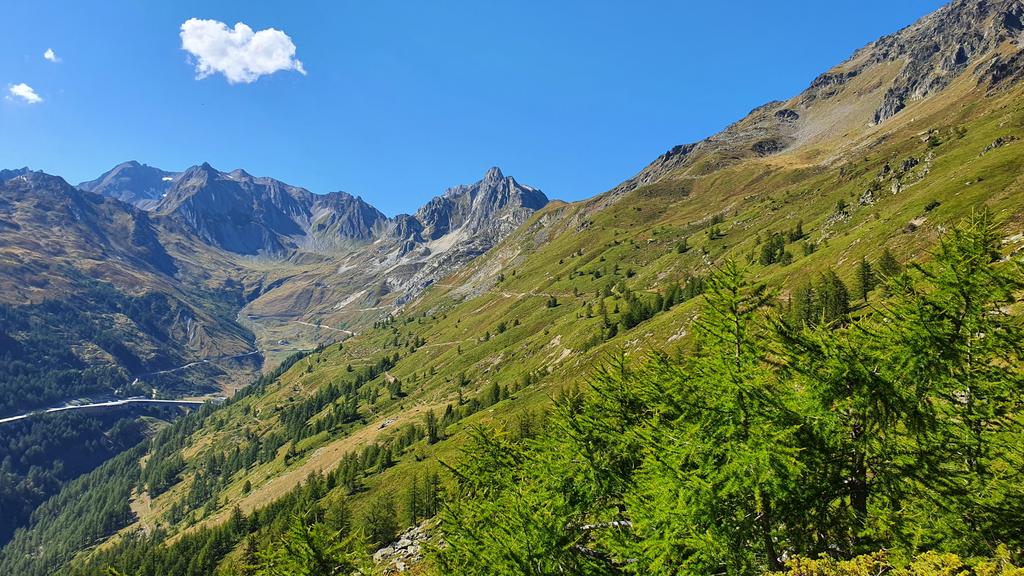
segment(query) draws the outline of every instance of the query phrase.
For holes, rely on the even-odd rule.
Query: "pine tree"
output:
[[[436,415],[433,410],[428,410],[425,417],[425,423],[427,431],[427,440],[428,444],[436,444],[440,439],[440,432]]]
[[[394,541],[398,534],[399,527],[394,499],[390,494],[382,494],[372,500],[362,522],[368,540],[374,545],[384,545]]]
[[[239,564],[240,574],[243,576],[254,576],[259,565],[258,554],[259,547],[255,534],[249,534],[245,540]]]
[[[232,509],[231,516],[229,522],[229,526],[232,531],[239,534],[247,532],[247,526],[246,519],[237,503]]]
[[[1001,237],[987,211],[972,215],[943,237],[931,263],[915,268],[917,285],[897,284],[894,303],[884,311],[890,352],[885,366],[892,379],[918,393],[914,424],[921,432],[920,449],[931,458],[921,462],[943,472],[926,485],[952,510],[946,527],[952,535],[980,550],[985,546],[979,532],[983,526],[990,538],[1006,539],[1014,528],[1012,516],[1024,514],[1024,425],[1014,414],[1019,411],[1020,392],[1024,379],[1018,369],[1024,359],[1024,327],[1007,313],[1024,287],[1024,272],[1017,262],[1001,263]]]
[[[661,455],[645,463],[635,495],[627,497],[635,521],[642,528],[639,564],[655,573],[660,567],[677,566],[682,572],[743,574],[781,568],[779,541],[783,539],[788,514],[793,514],[798,450],[791,426],[796,421],[784,404],[787,394],[772,377],[766,358],[767,324],[763,318],[772,297],[763,286],[750,286],[738,265],[730,260],[709,280],[705,308],[697,326],[701,350],[683,370],[663,361],[655,364],[648,381],[663,383],[651,396],[670,394],[665,424],[651,431],[649,449]]]
[[[885,248],[878,262],[878,267],[879,273],[882,279],[887,280],[897,276],[902,272],[902,267],[888,248]]]
[[[849,292],[846,286],[833,270],[827,269],[820,277],[815,293],[818,299],[820,321],[826,324],[832,324],[844,321],[849,313]]]
[[[855,292],[858,298],[867,303],[870,291],[875,287],[875,276],[872,268],[867,259],[862,257],[858,264],[856,274]]]
[[[267,550],[258,553],[259,563],[255,575],[260,576],[324,576],[346,574],[371,574],[372,564],[363,551],[365,545],[353,536],[342,538],[336,533],[332,533],[323,524],[308,525],[300,517],[296,517],[279,544]]]
[[[813,288],[809,282],[804,283],[795,288],[791,297],[790,320],[795,327],[812,326],[816,324],[820,318]]]
[[[329,529],[343,536],[350,535],[352,528],[352,512],[345,497],[342,497],[326,510],[324,522]]]
[[[406,494],[406,510],[408,525],[416,525],[422,516],[423,512],[421,503],[422,499],[419,482],[418,475],[414,473],[411,478],[408,490]]]

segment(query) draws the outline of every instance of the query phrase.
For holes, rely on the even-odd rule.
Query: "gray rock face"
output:
[[[1018,0],[956,0],[914,24],[894,34],[884,37],[863,49],[867,54],[867,65],[898,61],[904,62],[904,66],[887,92],[884,101],[875,114],[874,122],[881,122],[899,112],[912,100],[925,98],[943,89],[980,56],[988,55],[1004,43],[1010,43],[1016,52],[1014,56],[990,63],[986,70],[999,67],[987,80],[991,81],[1018,76],[1023,68],[1019,52],[1024,35],[1024,5]]]
[[[142,209],[152,209],[159,201],[172,185],[176,173],[166,171],[133,161],[129,161],[118,165],[94,180],[80,183],[77,187],[83,190],[97,193],[133,204]]]
[[[490,234],[505,234],[513,230],[532,213],[547,204],[548,198],[537,189],[520,184],[513,177],[505,177],[496,166],[487,171],[482,181],[469,185],[457,186],[449,189],[440,197],[435,197],[417,212],[416,217],[423,225],[426,238],[435,240],[458,229],[464,230],[467,235]]]
[[[361,199],[345,192],[339,191],[316,197],[314,203],[312,213],[311,232],[314,237],[324,241],[329,238],[351,239],[366,242],[375,238],[381,231],[386,220],[385,216],[375,208]]]
[[[4,169],[0,170],[0,183],[4,182],[13,178],[30,173],[32,171],[28,168],[24,167],[19,169]]]
[[[403,573],[407,572],[415,565],[422,561],[424,548],[429,541],[429,535],[424,531],[423,525],[412,527],[400,536],[397,542],[377,550],[372,556],[373,560],[378,566],[382,573],[387,575]]]
[[[271,178],[254,177],[242,170],[225,173],[216,170],[207,164],[190,168],[175,178],[172,186],[155,209],[156,214],[173,219],[210,244],[235,253],[280,258],[300,249],[318,252],[339,250],[352,243],[367,243],[382,230],[386,217],[363,200],[343,192],[319,195]]]
[[[541,190],[517,182],[513,177],[506,177],[495,167],[487,171],[483,179],[473,184],[456,186],[429,201],[414,215],[400,215],[390,221],[382,239],[374,245],[374,261],[387,268],[386,281],[390,291],[400,291],[404,294],[396,301],[400,304],[406,302],[430,285],[496,245],[550,200]]]
[[[312,200],[310,193],[270,179],[256,179],[241,171],[224,174],[205,164],[193,166],[181,174],[155,210],[158,214],[177,221],[208,243],[232,252],[249,255],[261,254],[279,256],[296,248],[304,232],[302,223],[310,221]]]

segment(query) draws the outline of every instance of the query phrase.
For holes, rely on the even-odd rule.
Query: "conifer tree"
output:
[[[809,282],[805,282],[794,289],[791,297],[790,312],[791,323],[796,326],[811,326],[816,324],[820,316],[817,311],[817,307],[814,296],[814,290]]]
[[[887,357],[892,379],[915,391],[920,409],[915,423],[918,430],[920,450],[927,453],[934,468],[943,473],[926,486],[953,510],[947,517],[949,535],[979,549],[984,546],[980,531],[1010,539],[1011,528],[1024,513],[1024,426],[1019,417],[1024,379],[1019,368],[1024,360],[1024,331],[1019,320],[1008,313],[1024,286],[1024,273],[1019,262],[1001,263],[1001,239],[988,212],[979,212],[962,222],[943,237],[931,263],[913,267],[914,276],[898,284],[893,304],[883,311],[892,348],[896,353]]]
[[[440,439],[440,432],[436,415],[433,410],[428,410],[425,417],[425,421],[427,433],[427,440],[428,444],[436,444]]]
[[[885,248],[878,262],[878,269],[882,279],[887,280],[898,276],[902,270],[902,267],[888,248]]]
[[[394,497],[385,493],[374,498],[371,502],[362,522],[368,541],[374,545],[384,545],[393,541],[398,536],[399,526]]]
[[[832,269],[828,269],[820,277],[815,294],[818,299],[820,321],[825,324],[832,324],[844,321],[849,313],[849,291],[845,284]]]
[[[362,574],[370,574],[372,565],[363,551],[365,546],[356,536],[341,537],[339,534],[330,532],[323,524],[309,525],[297,516],[280,543],[269,549],[258,553],[259,563],[255,575],[260,576],[324,576]]]
[[[646,380],[661,383],[660,388],[671,395],[662,424],[650,430],[648,450],[650,457],[639,474],[637,491],[627,497],[639,541],[633,550],[641,567],[654,574],[682,572],[744,574],[781,567],[779,543],[790,511],[799,467],[796,442],[792,432],[795,420],[783,401],[787,395],[772,376],[765,359],[767,330],[764,315],[772,297],[765,287],[749,285],[737,263],[729,261],[709,279],[704,310],[697,327],[701,351],[682,369],[665,362],[656,363]]]
[[[423,515],[422,504],[422,497],[420,493],[420,485],[418,475],[414,473],[411,478],[408,490],[406,494],[406,512],[408,524],[413,525],[417,524],[419,520]]]
[[[858,264],[856,272],[856,281],[855,288],[856,296],[867,303],[871,290],[875,287],[875,277],[873,269],[867,259],[862,257]]]

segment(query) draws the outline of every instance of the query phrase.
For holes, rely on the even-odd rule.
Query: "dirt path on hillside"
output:
[[[291,321],[297,324],[320,329],[324,329],[349,335],[350,336],[354,336],[357,334],[355,332],[348,330],[334,328],[329,326],[313,324],[312,323],[296,320]]]

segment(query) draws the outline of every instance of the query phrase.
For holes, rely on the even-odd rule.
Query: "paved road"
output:
[[[72,411],[99,411],[119,408],[135,404],[144,405],[169,406],[200,406],[208,400],[167,400],[140,398],[129,398],[125,399],[77,405],[69,405],[37,410],[14,416],[0,419],[0,425],[23,420],[34,416]]]

